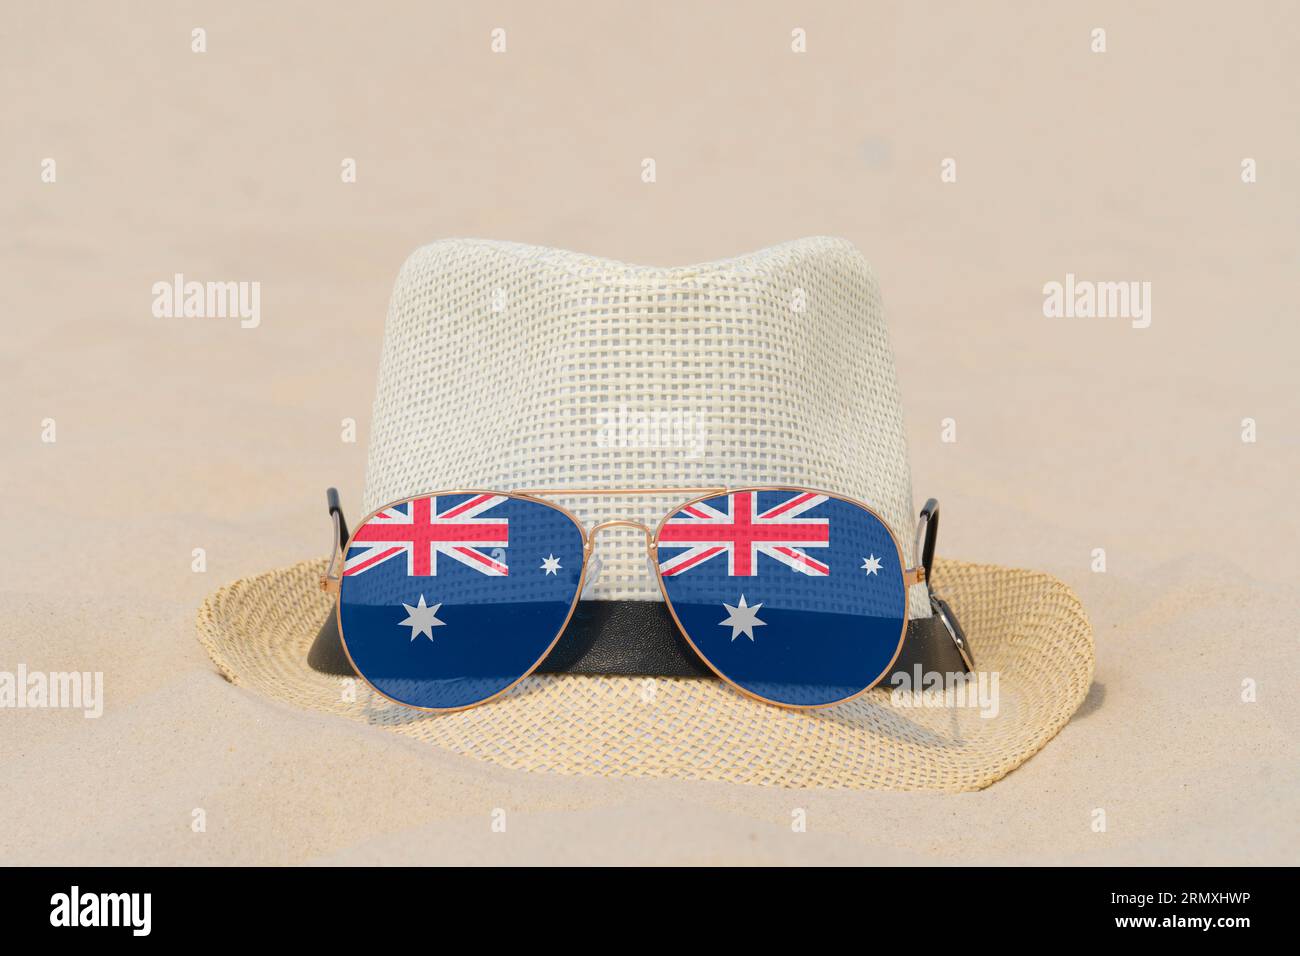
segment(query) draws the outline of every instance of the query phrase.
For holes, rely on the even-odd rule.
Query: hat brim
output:
[[[986,788],[1037,752],[1064,726],[1089,692],[1094,664],[1092,629],[1076,596],[1063,582],[1039,572],[941,560],[935,565],[935,586],[957,610],[976,655],[979,676],[957,699],[898,695],[882,687],[834,708],[796,712],[753,701],[716,680],[534,674],[498,700],[459,713],[429,714],[388,702],[359,680],[320,673],[308,664],[309,651],[332,600],[317,587],[325,562],[310,561],[239,580],[210,594],[198,611],[199,638],[225,678],[281,701],[358,720],[459,753],[512,768],[580,775],[687,778],[790,787],[960,791]]]

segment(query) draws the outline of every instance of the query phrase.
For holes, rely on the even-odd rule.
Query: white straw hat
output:
[[[784,485],[824,489],[867,503],[886,521],[913,567],[915,512],[893,361],[877,285],[863,257],[846,241],[814,237],[734,259],[684,268],[639,267],[558,250],[482,240],[448,240],[417,249],[397,278],[387,320],[372,423],[362,514],[413,494],[454,489],[738,487]],[[995,701],[981,706],[904,706],[885,686],[825,711],[790,711],[759,703],[705,676],[611,676],[591,661],[561,674],[535,674],[499,699],[457,714],[426,714],[387,702],[354,679],[309,665],[309,651],[332,602],[317,586],[324,560],[241,579],[211,595],[199,611],[199,637],[228,680],[298,704],[353,717],[475,757],[522,769],[585,774],[682,777],[789,786],[959,790],[986,787],[1033,754],[1061,729],[1087,693],[1093,669],[1092,631],[1077,600],[1064,584],[1043,574],[938,560],[932,582],[960,618]],[[602,625],[632,647],[642,620],[621,610],[662,607],[640,531],[612,528],[595,543],[600,569],[583,595],[590,608],[618,608]],[[620,517],[653,524],[685,499],[670,494],[573,497],[562,502],[588,526]],[[924,588],[911,589],[910,617],[933,625]]]

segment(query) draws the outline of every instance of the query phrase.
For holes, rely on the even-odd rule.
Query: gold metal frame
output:
[[[891,671],[899,656],[909,623],[908,593],[911,586],[926,582],[923,567],[904,568],[903,553],[896,535],[880,515],[864,502],[835,492],[791,485],[758,485],[733,488],[725,487],[629,488],[542,488],[509,492],[479,489],[462,489],[421,493],[390,502],[371,512],[356,524],[340,552],[335,535],[335,549],[331,554],[331,572],[336,558],[345,557],[357,532],[379,513],[395,506],[434,496],[487,494],[540,503],[563,514],[573,522],[583,540],[583,562],[573,600],[563,623],[545,650],[524,674],[491,696],[471,704],[450,708],[423,707],[398,700],[380,690],[363,674],[352,659],[343,630],[341,607],[342,561],[338,577],[328,573],[320,579],[321,589],[334,593],[335,609],[341,645],[353,669],[376,694],[402,706],[431,713],[452,713],[476,707],[501,697],[533,673],[549,655],[567,629],[585,587],[595,535],[607,527],[630,527],[640,530],[646,535],[647,551],[662,597],[679,631],[693,650],[718,678],[743,695],[767,704],[793,710],[814,710],[838,705],[857,698],[877,685]],[[667,592],[657,555],[659,534],[668,519],[687,506],[725,494],[761,491],[787,491],[823,495],[860,507],[877,519],[887,532],[898,556],[904,592],[902,625],[897,646],[887,666],[870,684],[850,696],[824,704],[798,705],[765,698],[739,685],[718,670],[693,641],[679,619]],[[695,496],[676,505],[663,515],[653,529],[641,522],[623,518],[601,521],[587,529],[572,511],[544,498],[550,497],[621,496],[644,495],[675,496],[681,494]]]

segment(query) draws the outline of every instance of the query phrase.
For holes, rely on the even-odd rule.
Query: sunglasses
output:
[[[357,674],[386,699],[421,710],[449,713],[482,704],[507,692],[541,665],[564,634],[584,589],[597,533],[620,526],[640,530],[665,603],[686,642],[717,676],[741,692],[766,703],[792,708],[821,708],[845,702],[865,693],[890,673],[908,632],[909,590],[920,584],[968,671],[974,671],[974,658],[954,614],[928,586],[938,528],[938,502],[931,498],[920,513],[915,544],[922,566],[908,568],[893,533],[876,512],[861,502],[827,492],[784,485],[734,489],[543,489],[513,492],[451,491],[418,495],[385,505],[368,515],[349,535],[335,488],[327,491],[336,544],[320,586],[335,595],[338,630],[343,649]],[[635,520],[605,520],[587,529],[573,513],[549,499],[569,496],[694,494],[651,527]]]

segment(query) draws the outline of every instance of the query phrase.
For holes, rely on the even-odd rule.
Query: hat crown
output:
[[[407,260],[396,281],[388,313],[373,414],[364,500],[365,511],[416,493],[457,489],[729,487],[770,484],[818,488],[864,501],[882,516],[914,564],[910,475],[894,366],[877,283],[864,257],[845,240],[809,237],[728,260],[677,268],[642,267],[556,249],[485,240],[445,240],[418,248]],[[646,566],[643,535],[633,529],[613,529],[597,546],[603,569],[588,596],[600,600],[658,600],[658,589]],[[629,516],[652,526],[683,497],[683,496],[556,498],[586,523]],[[920,591],[913,595],[912,615],[929,613]]]

